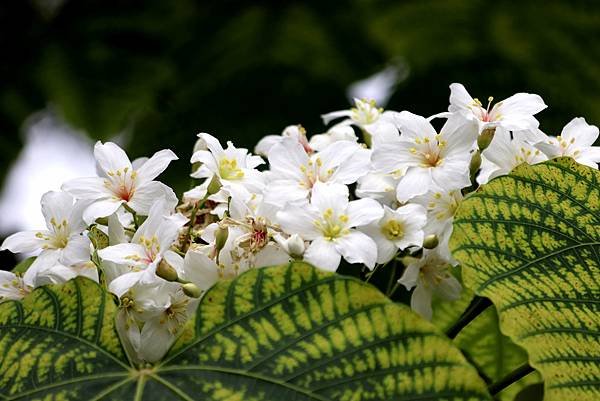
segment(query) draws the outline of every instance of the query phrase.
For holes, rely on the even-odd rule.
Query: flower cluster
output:
[[[592,146],[598,135],[598,128],[577,117],[566,125],[559,137],[544,135],[534,115],[547,107],[538,95],[520,93],[494,104],[490,97],[487,105],[471,97],[461,84],[452,84],[448,111],[427,118],[407,111],[384,111],[371,101],[355,99],[353,108],[322,115],[328,131],[308,137],[302,125],[286,127],[282,134],[265,136],[256,146],[256,156],[228,142],[225,149],[217,138],[201,132],[191,159],[192,175],[200,184],[183,194],[180,201],[171,188],[155,180],[177,156],[165,149],[148,158],[131,161],[122,149],[114,143],[96,143],[97,176],[65,182],[61,191],[45,193],[41,202],[47,228],[13,234],[1,246],[13,252],[38,252],[38,256],[24,274],[0,271],[0,298],[19,299],[38,286],[85,276],[105,286],[119,298],[118,329],[130,357],[139,362],[160,360],[195,310],[202,293],[219,280],[231,278],[249,269],[301,260],[330,271],[336,271],[343,261],[360,264],[372,271],[393,263],[405,267],[398,283],[413,291],[410,306],[424,317],[432,318],[432,296],[450,300],[458,298],[462,287],[453,272],[454,261],[448,248],[454,214],[466,193],[523,163],[536,163],[558,156],[569,156],[586,165],[597,167],[600,151]]]

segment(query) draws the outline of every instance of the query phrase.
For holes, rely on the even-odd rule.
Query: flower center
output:
[[[327,208],[324,213],[321,220],[316,220],[314,223],[316,227],[320,230],[326,240],[330,241],[334,241],[335,239],[348,234],[350,230],[345,226],[348,222],[348,216],[344,214],[336,216],[332,208]]]
[[[433,140],[428,137],[416,138],[415,141],[416,146],[409,149],[412,154],[415,155],[419,162],[422,168],[438,167],[443,164],[443,158],[442,151],[448,143],[444,140],[440,139],[439,133]]]
[[[129,167],[127,167],[114,171],[110,171],[106,174],[111,178],[105,181],[105,185],[113,194],[116,199],[128,202],[131,200],[135,192],[137,172],[129,169]]]
[[[219,174],[221,178],[228,180],[239,180],[244,177],[244,173],[238,166],[236,159],[230,159],[224,158],[219,161]]]
[[[390,220],[381,226],[381,230],[382,234],[390,241],[396,240],[402,237],[404,233],[404,229],[402,224],[396,220]]]
[[[363,99],[355,102],[355,107],[351,108],[351,119],[360,124],[367,125],[375,122],[380,116],[383,111],[383,109],[376,107],[376,102],[373,100],[367,100]]]

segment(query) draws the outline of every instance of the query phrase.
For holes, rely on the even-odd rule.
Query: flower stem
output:
[[[507,387],[516,382],[527,375],[533,372],[534,370],[527,362],[514,370],[496,382],[495,382],[488,386],[488,390],[491,395],[495,395]]]
[[[386,291],[386,296],[390,296],[392,292],[393,287],[397,270],[397,264],[398,262],[394,259],[393,259],[391,272],[390,273],[390,277]]]
[[[446,335],[451,339],[453,339],[457,336],[459,332],[492,304],[490,300],[483,297],[475,296],[464,313],[460,317],[457,322],[446,331]]]

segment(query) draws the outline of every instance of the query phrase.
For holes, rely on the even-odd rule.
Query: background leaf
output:
[[[295,263],[290,265],[251,270],[232,281],[219,283],[204,296],[196,315],[163,362],[156,366],[128,370],[112,324],[116,307],[105,307],[100,320],[97,299],[103,297],[99,286],[86,279],[76,279],[62,287],[54,286],[38,288],[21,303],[9,302],[0,305],[0,376],[8,389],[8,399],[39,399],[50,394],[41,390],[53,391],[54,399],[77,400],[83,399],[156,400],[382,400],[399,399],[490,400],[485,385],[459,351],[429,323],[423,320],[403,305],[394,304],[372,286],[354,279],[320,271],[305,264]],[[73,361],[65,358],[70,376],[58,371],[52,355],[72,355]],[[111,343],[94,353],[84,351],[86,346],[111,339]],[[87,380],[100,372],[113,375],[110,382]],[[33,341],[41,343],[37,351],[28,351]],[[48,372],[45,381],[38,380],[40,372]],[[49,338],[42,342],[39,334],[42,330]],[[89,325],[92,313],[97,324]],[[74,378],[72,369],[83,372]],[[108,358],[110,366],[99,363]],[[17,372],[31,372],[24,376]]]
[[[559,158],[534,166],[522,165],[507,176],[496,178],[466,199],[460,207],[454,222],[454,232],[450,243],[454,257],[462,263],[464,283],[478,294],[490,298],[499,312],[502,331],[528,351],[531,365],[541,373],[545,381],[545,399],[561,401],[591,401],[600,399],[600,272],[598,255],[600,251],[600,193],[600,171],[580,165],[568,158]]]

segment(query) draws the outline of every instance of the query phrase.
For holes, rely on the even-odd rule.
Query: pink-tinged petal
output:
[[[377,257],[377,247],[374,241],[369,236],[359,231],[353,230],[348,234],[338,238],[334,242],[336,251],[340,253],[344,258],[346,260],[351,263],[361,263],[365,265],[370,269],[373,269],[375,265]]]
[[[140,182],[146,182],[151,181],[163,172],[169,165],[171,161],[178,160],[178,158],[172,150],[164,149],[158,152],[157,152],[140,167],[137,170],[137,177]]]
[[[43,194],[41,201],[42,214],[44,215],[48,229],[52,230],[55,228],[52,223],[53,222],[58,225],[65,221],[68,223],[69,218],[73,208],[73,197],[66,192],[60,191],[51,191]]]
[[[304,254],[303,259],[307,262],[318,268],[329,271],[336,271],[341,261],[341,254],[337,251],[333,242],[325,240],[324,238],[318,238],[311,243]]]
[[[470,108],[473,104],[474,100],[470,95],[462,84],[458,83],[452,83],[450,86],[451,95],[450,93],[450,105],[448,109],[451,112],[470,112]]]
[[[416,196],[425,194],[429,189],[432,184],[432,179],[430,169],[426,168],[413,167],[408,169],[407,173],[399,181],[396,191],[397,199],[401,202],[405,202]]]
[[[47,236],[52,234],[49,232],[44,230],[42,231],[25,231],[16,233],[6,238],[0,247],[0,250],[8,250],[14,253],[25,253],[34,252],[40,250],[45,242],[40,236]]]
[[[313,210],[307,210],[306,206],[301,207],[293,206],[288,206],[287,208],[277,213],[277,219],[282,229],[289,234],[298,234],[307,240],[312,240],[320,236],[320,232],[316,229],[315,222],[319,217]]]
[[[80,199],[98,199],[105,198],[113,194],[105,187],[105,179],[98,177],[89,177],[87,178],[78,178],[70,180],[62,185],[61,189]]]
[[[346,213],[348,217],[348,225],[351,227],[363,226],[378,220],[382,218],[384,213],[381,204],[372,199],[365,198],[349,202]]]
[[[344,214],[348,204],[349,191],[347,185],[333,183],[329,184],[318,182],[317,181],[313,187],[311,198],[311,204],[322,213],[329,209],[330,209],[339,214]]]
[[[99,167],[104,173],[115,172],[119,170],[127,168],[132,171],[132,166],[130,161],[124,150],[114,143],[110,142],[103,144],[99,141],[95,144],[94,151],[94,155]]]
[[[143,267],[151,263],[146,253],[146,249],[142,246],[138,244],[125,243],[123,244],[119,244],[107,247],[98,251],[98,256],[102,259],[110,261],[119,264]]]
[[[148,215],[152,206],[157,200],[164,199],[168,208],[172,206],[171,209],[175,207],[177,203],[177,197],[172,189],[163,183],[156,181],[150,181],[138,187],[129,201],[128,206],[135,210],[138,214],[146,216]]]
[[[100,200],[93,203],[86,208],[83,214],[83,219],[88,225],[93,223],[97,219],[101,217],[106,217],[111,215],[117,211],[124,202],[125,201],[113,199],[108,199],[104,200]]]

